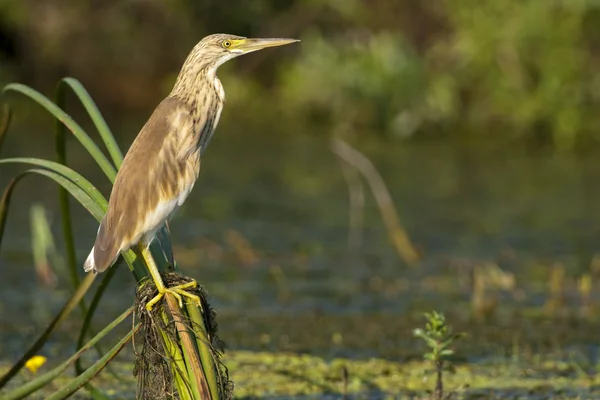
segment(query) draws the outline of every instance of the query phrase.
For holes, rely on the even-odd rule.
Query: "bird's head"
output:
[[[196,46],[192,52],[191,56],[194,55],[199,59],[195,60],[216,69],[225,62],[238,56],[266,48],[284,45],[300,41],[296,39],[280,38],[249,38],[227,34],[213,34],[202,39]]]

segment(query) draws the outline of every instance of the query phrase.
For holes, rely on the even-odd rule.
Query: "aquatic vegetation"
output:
[[[327,358],[314,355],[285,352],[263,352],[239,350],[228,352],[228,366],[232,377],[238,385],[235,398],[240,399],[356,399],[427,399],[431,392],[432,381],[422,371],[430,367],[430,361],[399,361],[375,357],[358,359],[341,357]],[[573,400],[599,397],[600,393],[598,377],[576,374],[576,366],[550,357],[544,357],[536,359],[521,359],[518,364],[507,358],[503,358],[493,363],[456,363],[455,373],[444,377],[445,385],[452,394],[451,399],[473,400],[478,399],[549,399]],[[135,400],[135,394],[131,389],[134,379],[130,373],[131,363],[117,361],[110,365],[118,375],[104,374],[95,379],[96,386],[113,398]],[[72,398],[76,400],[90,398],[77,393]],[[44,399],[44,391],[31,399]],[[0,373],[5,372],[4,365],[0,364]],[[65,379],[59,379],[56,383],[63,384]]]
[[[424,354],[424,359],[429,361],[433,364],[436,377],[435,389],[432,395],[433,400],[443,400],[444,396],[443,374],[445,370],[453,373],[454,369],[448,358],[454,354],[452,347],[456,341],[466,335],[463,333],[453,333],[451,327],[446,324],[445,316],[437,311],[423,314],[427,320],[425,329],[418,328],[414,330],[414,335],[424,341],[431,350]]]

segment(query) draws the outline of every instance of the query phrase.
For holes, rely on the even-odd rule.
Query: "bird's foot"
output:
[[[168,293],[174,296],[177,300],[179,304],[180,308],[183,308],[183,297],[186,297],[195,303],[199,306],[200,304],[200,299],[198,296],[188,292],[186,289],[193,288],[197,287],[197,283],[194,279],[192,281],[179,285],[167,288],[165,287],[158,289],[159,293],[146,304],[146,309],[149,311],[162,299],[164,295]]]

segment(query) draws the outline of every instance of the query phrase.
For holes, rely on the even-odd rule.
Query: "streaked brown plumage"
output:
[[[114,264],[120,253],[138,244],[147,263],[160,294],[149,303],[149,308],[159,300],[165,292],[171,292],[181,301],[180,295],[194,297],[184,292],[182,288],[165,288],[157,269],[147,249],[156,232],[169,217],[187,198],[198,176],[201,156],[209,143],[220,117],[225,98],[223,88],[216,74],[218,67],[234,57],[268,47],[283,45],[297,41],[292,39],[252,39],[226,34],[215,34],[202,39],[187,57],[171,93],[157,107],[132,144],[119,170],[110,197],[107,213],[101,222],[95,243],[84,265],[85,271],[99,273]]]

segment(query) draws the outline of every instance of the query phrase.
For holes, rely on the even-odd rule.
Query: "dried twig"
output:
[[[419,256],[406,232],[402,227],[391,197],[382,178],[370,160],[364,155],[339,138],[333,138],[331,145],[332,151],[344,161],[359,171],[365,178],[368,182],[379,207],[382,218],[385,224],[391,239],[398,253],[407,264],[411,265],[419,260]]]

